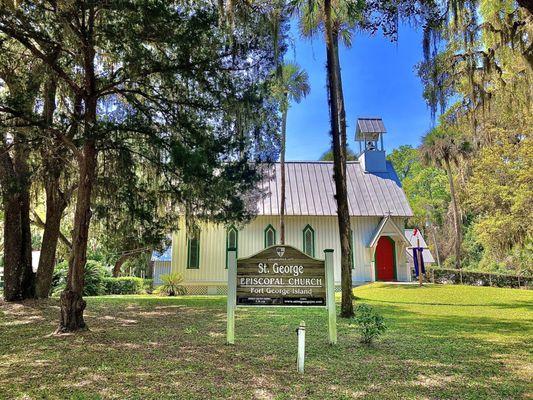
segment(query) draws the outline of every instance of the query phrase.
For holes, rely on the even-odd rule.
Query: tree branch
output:
[[[72,89],[76,93],[82,93],[82,90],[68,74],[57,64],[56,60],[49,56],[45,54],[40,50],[30,41],[29,37],[18,31],[4,24],[0,24],[0,31],[11,37],[16,40],[26,48],[36,57],[40,59],[47,65],[56,72],[58,76],[64,80]]]
[[[46,228],[45,227],[45,223],[40,217],[33,209],[32,213],[35,219],[31,221],[34,225],[42,229]],[[72,244],[64,234],[60,231],[59,233],[59,237],[62,242],[70,249],[72,248]]]
[[[48,126],[46,122],[42,119],[35,119],[28,116],[23,112],[6,106],[0,105],[0,112],[8,113],[12,115],[17,118],[23,119],[33,126],[38,127],[45,131],[52,133],[55,137],[61,141],[72,151],[76,158],[78,158],[82,155],[80,151],[73,141],[59,129]]]

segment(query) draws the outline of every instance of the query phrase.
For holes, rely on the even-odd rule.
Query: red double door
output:
[[[393,281],[395,277],[394,243],[393,240],[385,236],[381,236],[378,242],[375,255],[376,271],[377,273],[376,280],[383,281]]]

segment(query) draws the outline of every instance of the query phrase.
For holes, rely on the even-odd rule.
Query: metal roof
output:
[[[365,173],[358,161],[347,162],[347,184],[350,216],[357,216],[412,216],[413,214],[398,178],[391,164],[387,161],[387,172],[379,173]],[[286,215],[297,215],[330,216],[337,215],[337,208],[334,196],[335,192],[335,186],[333,178],[333,162],[312,161],[310,162],[286,162]],[[257,201],[258,215],[279,215],[280,205],[280,163],[275,163],[260,186],[265,196]]]
[[[382,118],[357,118],[357,124],[356,133],[385,133],[386,131]]]

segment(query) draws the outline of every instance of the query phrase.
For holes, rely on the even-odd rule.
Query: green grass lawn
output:
[[[326,311],[319,309],[250,308],[237,310],[236,345],[225,346],[225,297],[197,297],[165,298],[147,296],[97,297],[87,299],[87,322],[91,330],[80,334],[61,337],[50,336],[56,325],[58,310],[57,300],[0,305],[0,398],[47,399],[96,399],[105,398],[128,399],[211,399],[215,398],[256,399],[349,399],[353,398],[384,399],[505,399],[530,398],[533,392],[533,291],[460,286],[429,286],[425,287],[373,284],[356,288],[357,301],[371,304],[383,314],[389,328],[380,341],[370,347],[361,345],[349,321],[338,319],[339,343],[334,348],[327,344]],[[296,373],[296,328],[301,319],[307,323],[307,349],[306,372],[302,377]]]

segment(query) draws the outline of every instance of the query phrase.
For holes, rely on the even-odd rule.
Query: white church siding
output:
[[[407,282],[411,280],[411,276],[409,266],[407,265],[407,261],[405,255],[406,254],[404,250],[406,246],[402,246],[397,240],[395,244],[397,249],[395,250],[397,259],[397,280],[401,282]]]
[[[226,257],[226,240],[227,226],[211,224],[200,224],[200,238],[199,269],[187,269],[188,246],[184,220],[180,222],[179,230],[174,233],[172,239],[172,271],[182,273],[185,281],[185,285],[190,286],[193,293],[223,293],[224,289],[216,287],[225,286],[227,282]],[[340,285],[341,274],[340,267],[340,247],[337,220],[336,216],[286,216],[286,244],[290,245],[303,250],[303,231],[308,224],[313,228],[315,240],[315,258],[324,258],[324,249],[334,249],[335,279],[336,285]],[[367,246],[382,217],[352,217],[351,222],[354,257],[353,283],[373,280],[372,267],[372,253]],[[268,225],[272,225],[276,231],[276,238],[279,242],[279,216],[258,216],[251,222],[238,230],[238,258],[247,257],[265,248],[264,239],[264,232]],[[408,279],[407,269],[404,256],[405,248],[399,240],[395,240],[396,254],[397,279],[403,281]],[[393,217],[397,225],[403,227],[404,222],[402,217]],[[385,232],[385,234],[395,235],[395,232]]]
[[[387,263],[388,273],[395,264],[394,279],[404,281],[411,279],[406,266],[405,249],[409,243],[404,234],[404,221],[412,212],[397,176],[391,164],[385,160],[384,151],[379,151],[382,167],[375,171],[363,167],[359,161],[347,162],[347,182],[349,210],[351,218],[353,256],[354,267],[352,277],[354,283],[376,280],[374,256],[378,237],[386,235],[394,240],[394,264],[390,257]],[[313,229],[315,242],[314,257],[323,258],[325,249],[334,249],[335,284],[341,285],[340,249],[332,162],[287,162],[285,166],[287,179],[286,214],[286,244],[303,250],[303,233],[307,224]],[[178,228],[173,235],[172,254],[172,270],[183,274],[185,285],[190,288],[189,293],[205,294],[224,293],[227,282],[226,257],[227,226],[208,224],[200,224],[198,269],[187,268],[188,258],[188,242],[184,220],[181,220]],[[257,217],[248,224],[238,227],[238,258],[248,257],[265,248],[265,230],[270,224],[276,231],[276,243],[279,243],[279,220],[281,175],[279,162],[264,170],[265,177],[258,187],[257,200]]]

